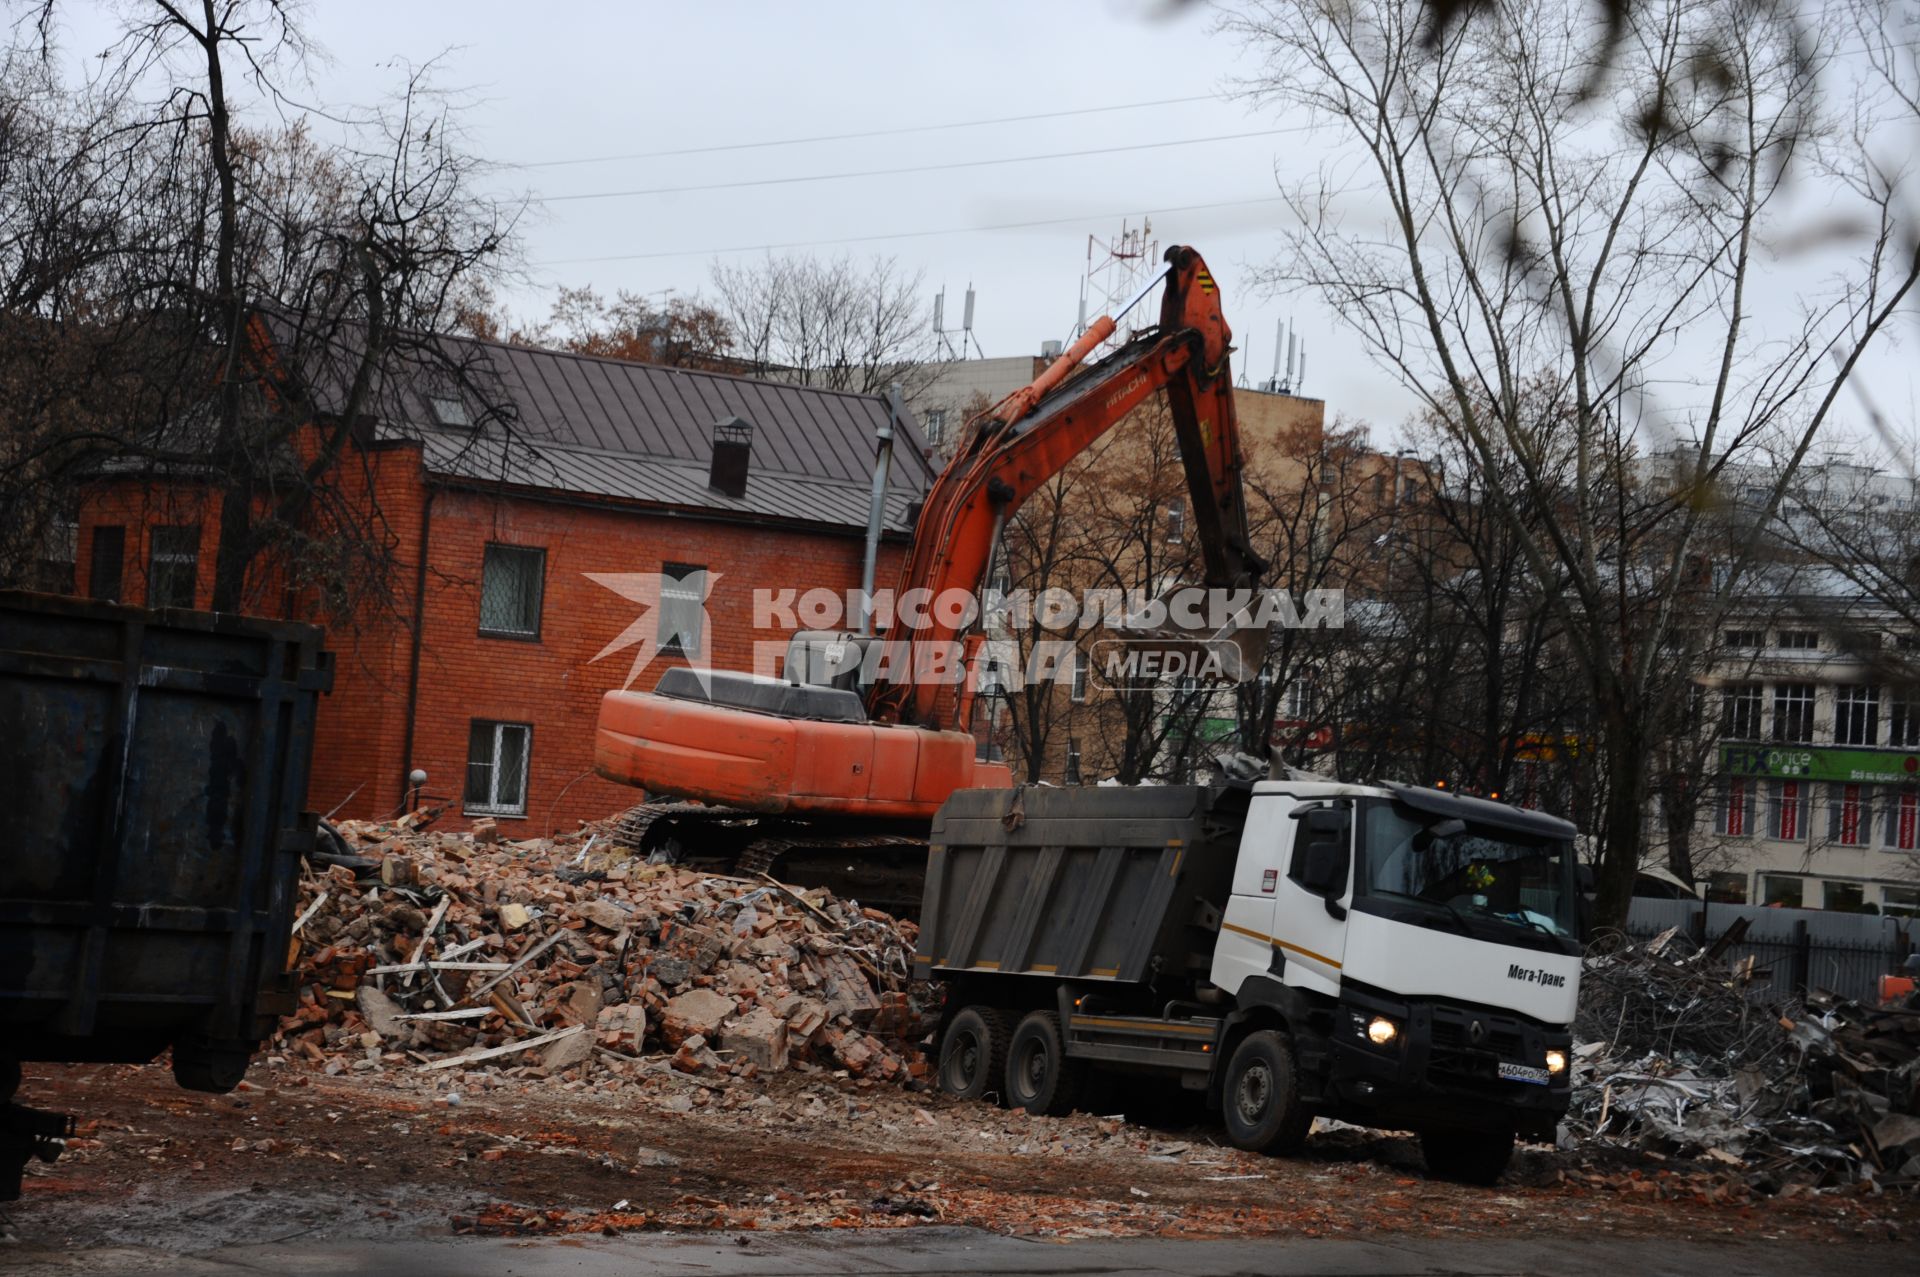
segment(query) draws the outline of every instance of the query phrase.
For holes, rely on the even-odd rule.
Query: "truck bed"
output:
[[[1111,786],[957,791],[942,808],[933,826],[916,971],[922,978],[970,973],[1035,976],[1110,985],[1139,985],[1161,975],[1206,968],[1219,929],[1219,904],[1227,898],[1246,801],[1246,792],[1199,786],[1130,787]]]

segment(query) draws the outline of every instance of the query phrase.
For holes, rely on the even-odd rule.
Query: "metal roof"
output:
[[[657,366],[463,337],[441,336],[414,342],[382,379],[372,405],[378,439],[420,441],[430,475],[760,518],[866,527],[877,430],[889,414],[883,397],[688,369]],[[263,310],[270,331],[322,411],[345,397],[337,392],[353,359],[337,339],[304,342],[287,317]],[[909,419],[896,435],[888,501],[888,527],[909,531],[908,509],[929,487],[933,472],[917,424]],[[714,425],[736,415],[754,426],[747,492],[737,500],[707,487]],[[445,426],[432,400],[460,397],[476,427]]]

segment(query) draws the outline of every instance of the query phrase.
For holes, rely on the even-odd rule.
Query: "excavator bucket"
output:
[[[1104,641],[1124,646],[1126,652],[1139,657],[1151,652],[1159,657],[1156,667],[1218,684],[1231,685],[1257,678],[1266,658],[1267,630],[1256,624],[1250,606],[1221,617],[1208,614],[1208,593],[1197,587],[1176,585],[1163,592],[1143,616],[1165,618],[1157,624],[1143,624],[1136,616],[1115,631],[1115,637]],[[1137,660],[1127,668],[1138,668]]]

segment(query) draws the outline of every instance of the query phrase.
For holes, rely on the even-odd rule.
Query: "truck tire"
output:
[[[235,1089],[244,1077],[252,1058],[251,1050],[177,1041],[172,1048],[172,1070],[177,1084],[184,1089],[225,1095]]]
[[[1001,1011],[973,1004],[960,1010],[949,1023],[941,1042],[938,1075],[940,1087],[945,1093],[964,1099],[984,1099],[1002,1089],[1010,1036],[1005,1015]]]
[[[1510,1162],[1516,1136],[1512,1130],[1490,1131],[1453,1130],[1427,1130],[1420,1135],[1423,1153],[1431,1175],[1478,1185],[1489,1186],[1495,1184]]]
[[[1005,1099],[1009,1106],[1017,1106],[1036,1116],[1057,1116],[1072,1112],[1077,1103],[1085,1073],[1084,1062],[1067,1058],[1059,1017],[1051,1011],[1034,1011],[1021,1020],[1010,1038],[1005,1065]]]
[[[1304,1143],[1312,1122],[1312,1114],[1301,1099],[1294,1053],[1290,1039],[1278,1030],[1262,1030],[1251,1033],[1236,1046],[1223,1079],[1222,1104],[1224,1123],[1230,1142],[1240,1149],[1265,1153],[1294,1152]]]

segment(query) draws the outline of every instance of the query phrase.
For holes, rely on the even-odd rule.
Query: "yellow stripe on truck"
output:
[[[1276,947],[1301,956],[1335,970],[1340,970],[1342,965],[1340,962],[1305,948],[1266,934],[1233,924],[1222,922],[1223,929],[1260,941],[1264,941]]]

